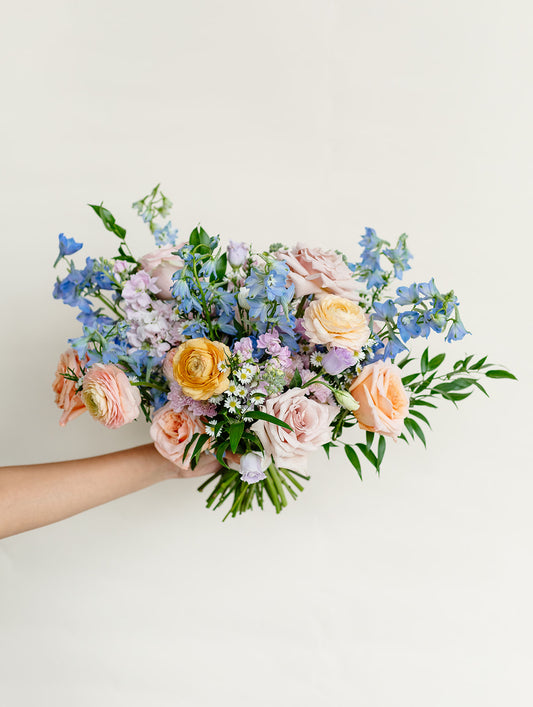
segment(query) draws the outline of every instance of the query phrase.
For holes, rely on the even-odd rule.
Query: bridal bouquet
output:
[[[468,334],[460,318],[458,300],[453,291],[441,292],[434,280],[397,287],[393,285],[410,267],[405,233],[393,247],[368,227],[360,241],[363,250],[358,261],[336,250],[273,243],[267,251],[255,252],[249,244],[230,241],[226,247],[198,225],[187,241],[177,242],[177,232],[167,219],[171,204],[158,188],[132,205],[154,236],[156,248],[138,259],[127,245],[125,230],[104,205],[90,205],[104,226],[117,240],[117,255],[111,259],[87,257],[80,269],[70,257],[83,246],[60,233],[58,262],[66,265],[66,274],[55,282],[54,297],[77,309],[82,335],[69,340],[70,348],[61,355],[53,386],[63,425],[86,411],[108,428],[118,428],[144,414],[157,450],[178,466],[180,476],[210,475],[199,490],[211,487],[206,506],[217,508],[228,501],[227,518],[270,501],[278,512],[304,488],[308,455],[322,446],[327,455],[340,445],[361,479],[363,459],[380,471],[388,439],[408,441],[417,437],[425,445],[424,425],[430,426],[426,414],[442,398],[457,405],[477,388],[486,393],[479,378],[515,378],[512,374],[470,355],[445,369],[445,353],[430,357],[428,347],[417,361],[409,352],[410,342],[433,332],[453,343]],[[352,440],[345,440],[346,429],[356,426]]]

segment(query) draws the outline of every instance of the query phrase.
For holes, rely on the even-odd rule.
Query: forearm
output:
[[[8,536],[58,521],[88,509],[149,486],[160,481],[176,476],[176,467],[161,457],[151,444],[118,452],[90,458],[54,463],[0,468],[0,538]]]

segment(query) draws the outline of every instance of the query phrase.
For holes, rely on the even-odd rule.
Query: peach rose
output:
[[[61,354],[52,386],[55,396],[55,403],[63,412],[59,422],[60,426],[65,426],[70,420],[74,419],[83,413],[86,409],[85,405],[79,393],[76,393],[77,383],[64,377],[62,374],[67,374],[73,371],[77,375],[81,378],[81,363],[77,352],[72,349],[69,349]]]
[[[304,295],[326,293],[339,295],[346,298],[353,299],[357,298],[357,285],[350,270],[340,255],[330,250],[324,250],[320,248],[308,248],[303,244],[299,243],[287,253],[280,252],[278,257],[286,262],[290,270],[288,277],[295,286],[295,295],[298,299]]]
[[[115,429],[133,421],[140,413],[139,407],[141,400],[140,394],[137,388],[131,385],[124,371],[112,364],[95,363],[88,370],[83,379],[81,396],[90,414],[107,427]]]
[[[264,448],[266,457],[272,455],[275,464],[279,467],[302,472],[306,470],[308,454],[331,440],[332,432],[330,424],[339,411],[337,406],[318,402],[305,396],[304,389],[292,388],[281,394],[267,399],[263,407],[263,411],[284,421],[292,427],[292,432],[277,425],[263,420],[257,420],[252,426],[252,430],[256,433]]]
[[[190,415],[183,411],[179,412],[174,411],[168,402],[154,414],[150,430],[150,434],[154,442],[154,446],[161,455],[179,467],[178,476],[183,477],[201,476],[216,471],[220,466],[214,455],[207,453],[202,454],[195,469],[191,471],[190,458],[194,449],[194,443],[189,450],[187,456],[183,461],[183,455],[186,447],[195,433],[205,433],[205,427],[199,418]]]
[[[139,261],[143,270],[147,272],[150,276],[156,279],[156,284],[161,290],[156,296],[161,299],[171,299],[173,283],[172,276],[175,272],[183,267],[183,262],[181,258],[173,253],[180,248],[182,244],[174,245],[170,244],[159,248],[141,257]]]
[[[365,314],[362,308],[351,300],[335,295],[325,295],[311,302],[305,311],[302,324],[308,337],[314,343],[345,348],[357,352],[367,341],[370,335],[370,331]]]
[[[403,421],[409,411],[409,399],[401,380],[401,370],[389,360],[375,362],[364,367],[361,373],[354,380],[349,389],[350,393],[359,404],[359,408],[353,413],[359,423],[360,428],[396,439],[403,429]]]
[[[213,342],[205,338],[195,338],[183,342],[178,348],[173,359],[173,375],[185,394],[196,400],[206,400],[227,390],[229,383],[229,372],[220,370],[219,366],[230,354],[230,350],[225,344],[218,342]]]

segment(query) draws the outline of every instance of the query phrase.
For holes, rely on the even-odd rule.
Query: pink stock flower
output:
[[[337,406],[321,403],[306,397],[304,390],[297,388],[292,388],[281,394],[267,399],[262,409],[265,413],[275,416],[291,426],[292,432],[277,425],[263,420],[257,420],[252,427],[262,443],[266,456],[272,456],[277,467],[303,472],[306,468],[308,454],[331,440],[332,432],[330,424],[340,409]]]
[[[52,386],[55,396],[55,403],[63,412],[59,422],[60,426],[65,426],[70,420],[74,419],[83,413],[86,409],[85,405],[79,393],[76,393],[77,383],[64,377],[62,374],[68,374],[73,373],[81,378],[81,363],[77,352],[72,349],[69,349],[61,354]]]
[[[295,286],[295,297],[300,298],[305,295],[330,293],[354,300],[357,298],[357,285],[350,270],[340,255],[332,251],[319,248],[310,248],[299,242],[294,248],[287,252],[281,252],[276,256],[286,261],[290,270],[288,278]]]
[[[141,400],[140,394],[137,388],[132,386],[124,372],[113,364],[94,363],[89,369],[83,379],[81,396],[90,414],[108,428],[115,429],[131,422],[139,415],[139,407]]]
[[[172,276],[175,272],[183,267],[183,262],[181,258],[173,253],[180,248],[183,244],[174,245],[170,244],[161,247],[151,252],[146,254],[139,259],[141,266],[151,277],[155,279],[156,284],[160,291],[156,295],[161,299],[171,299],[173,282]]]
[[[149,293],[157,294],[161,291],[157,284],[156,279],[151,277],[147,272],[141,270],[132,276],[129,280],[125,282],[122,292],[122,296],[129,306],[141,310],[148,308],[152,301]]]

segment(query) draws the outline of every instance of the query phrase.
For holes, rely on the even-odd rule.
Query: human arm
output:
[[[186,475],[183,470],[161,456],[152,444],[99,456],[75,460],[22,466],[0,467],[0,539],[62,520],[83,511],[152,485],[160,481]],[[218,464],[215,460],[206,458],[195,471],[195,475],[216,471]]]

